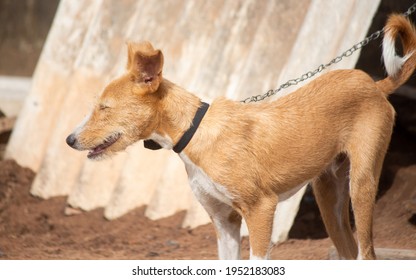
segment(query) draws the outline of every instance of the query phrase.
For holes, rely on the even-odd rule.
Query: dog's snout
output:
[[[76,138],[74,134],[73,133],[71,134],[66,138],[66,142],[70,147],[74,148],[74,147],[76,143]]]

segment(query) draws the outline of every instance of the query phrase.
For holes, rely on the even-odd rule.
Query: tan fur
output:
[[[294,92],[273,102],[257,104],[244,104],[219,97],[213,102],[190,143],[182,153],[214,182],[224,187],[232,200],[232,205],[227,205],[211,197],[201,200],[214,221],[219,239],[225,234],[233,234],[220,231],[221,227],[228,224],[232,228],[239,228],[242,216],[246,220],[249,231],[252,257],[268,257],[274,210],[279,198],[284,193],[306,182],[312,182],[327,230],[342,258],[356,258],[359,251],[361,258],[370,259],[375,258],[372,236],[372,214],[381,167],[389,142],[394,121],[394,110],[385,97],[406,80],[415,69],[416,55],[411,55],[397,75],[375,83],[366,73],[358,70],[340,70],[327,73]],[[118,139],[95,158],[99,158],[121,150],[133,143],[156,134],[175,144],[189,127],[200,103],[200,98],[162,78],[163,54],[148,43],[128,45],[128,72],[120,78],[113,81],[105,88],[91,117],[68,141],[72,147],[82,150],[91,150],[113,135]],[[407,20],[396,15],[390,18],[386,28],[388,36],[403,35],[405,54],[416,50],[416,39],[413,28]],[[348,222],[348,194],[350,195],[355,216],[359,246],[358,250]],[[350,182],[348,190],[348,175]]]

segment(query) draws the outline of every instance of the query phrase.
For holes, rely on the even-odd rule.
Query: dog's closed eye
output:
[[[104,104],[99,104],[99,110],[105,110],[110,108],[108,105]]]

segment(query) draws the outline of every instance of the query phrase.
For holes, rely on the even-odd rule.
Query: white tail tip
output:
[[[395,45],[395,41],[393,39],[389,34],[385,34],[382,47],[383,47],[383,58],[386,70],[389,76],[395,77],[399,72],[401,69],[403,65],[412,54],[413,53],[409,53],[403,57],[398,56],[396,53]]]

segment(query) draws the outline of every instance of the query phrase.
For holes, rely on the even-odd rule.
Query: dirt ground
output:
[[[21,167],[12,160],[0,161],[0,259],[217,259],[215,231],[211,225],[201,226],[195,229],[184,229],[180,226],[184,213],[179,213],[171,217],[156,221],[152,221],[144,217],[144,208],[139,208],[116,220],[110,221],[104,219],[102,209],[71,216],[65,216],[66,197],[60,197],[44,200],[31,196],[29,192],[31,183],[35,175],[31,170]],[[376,205],[374,225],[375,247],[416,250],[416,150],[412,148],[406,133],[397,128],[384,167],[378,200]],[[272,259],[328,259],[328,248],[332,245],[325,232],[312,195],[308,192],[303,201],[288,241],[274,247],[271,255]],[[246,259],[249,255],[248,238],[244,238],[242,255]]]

